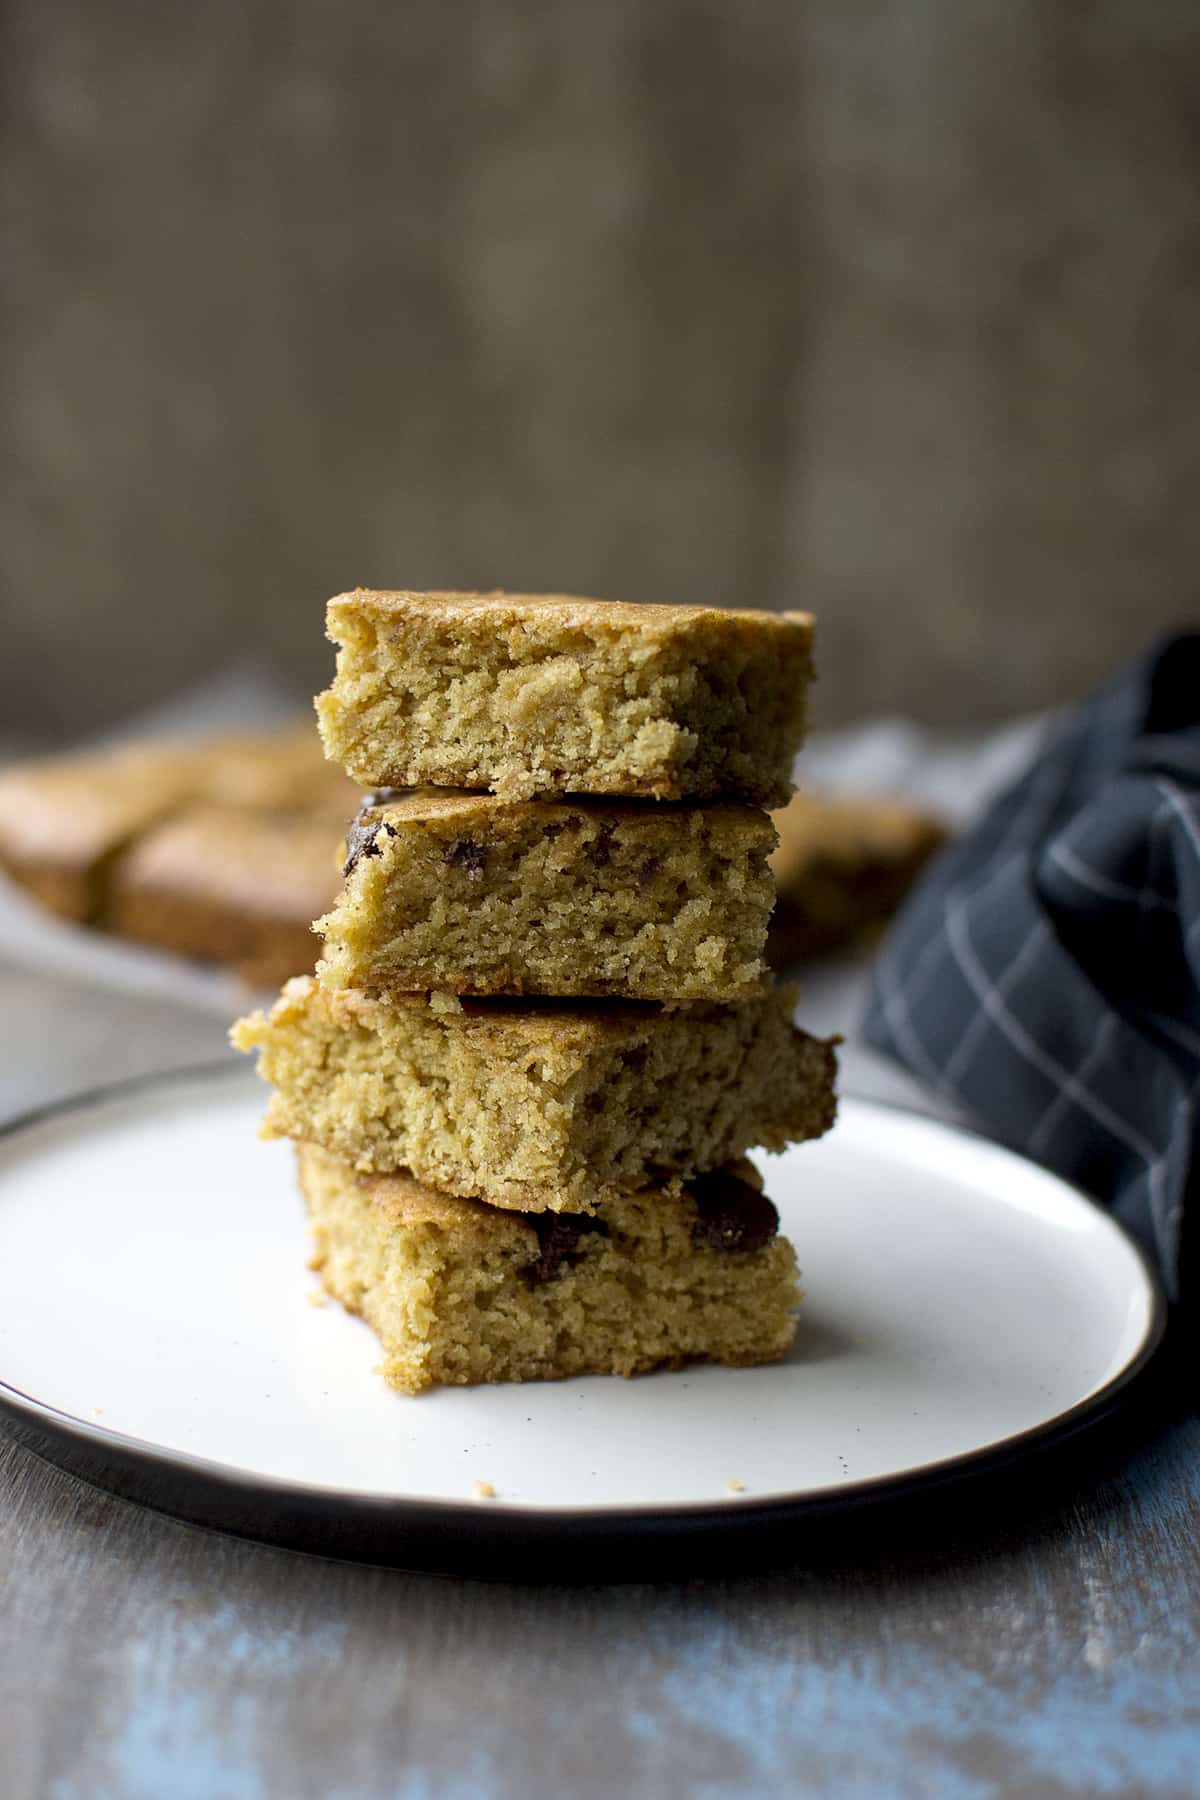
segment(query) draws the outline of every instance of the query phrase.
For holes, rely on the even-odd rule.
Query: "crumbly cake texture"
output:
[[[730,805],[676,806],[594,800],[511,802],[498,797],[427,791],[367,804],[350,831],[346,886],[335,908],[316,924],[326,942],[319,972],[324,983],[397,993],[439,989],[458,994],[616,995],[633,998],[737,1000],[763,991],[768,982],[763,950],[774,891],[768,859],[776,837],[768,815],[756,808]]]
[[[117,864],[112,875],[107,924],[120,935],[181,955],[230,964],[248,983],[273,986],[314,965],[318,948],[310,922],[334,901],[339,888],[339,833],[333,819],[282,812],[266,814],[204,804],[189,808],[147,832]]]
[[[326,630],[339,649],[334,683],[315,703],[327,754],[364,785],[482,787],[513,799],[560,793],[614,794],[668,799],[724,797],[778,805],[792,792],[791,768],[804,732],[807,688],[811,678],[813,622],[810,615],[631,604],[550,595],[378,592],[360,589],[329,601]]]
[[[790,1348],[799,1293],[794,1251],[777,1232],[778,1217],[747,1166],[717,1172],[679,1193],[625,1194],[591,1215],[501,1213],[478,1201],[445,1196],[403,1175],[362,1177],[318,1147],[300,1146],[298,1170],[315,1237],[313,1264],[329,1293],[372,1325],[384,1348],[382,1372],[390,1386],[411,1394],[433,1386],[560,1378],[590,1373],[631,1375],[700,1359],[742,1366],[776,1360]]]
[[[926,863],[946,841],[946,828],[940,819],[900,800],[801,791],[774,818],[780,841],[770,861],[779,893],[769,932],[768,959],[782,969],[804,958],[851,946],[878,931],[896,910]]]
[[[357,990],[329,991],[310,978],[289,981],[269,1016],[259,1011],[235,1025],[231,1036],[238,1049],[260,1051],[260,1073],[273,1087],[262,1135],[310,1140],[362,1172],[408,1171],[431,1187],[503,1208],[579,1212],[606,1204],[615,1191],[646,1187],[669,1176],[687,1177],[737,1158],[753,1144],[780,1151],[789,1142],[818,1137],[834,1123],[835,1046],[796,1029],[791,1020],[796,991],[783,989],[734,1005],[694,1004],[673,1009],[612,1003],[471,1002],[447,1011],[443,995],[432,1005],[423,994],[390,1002]]]

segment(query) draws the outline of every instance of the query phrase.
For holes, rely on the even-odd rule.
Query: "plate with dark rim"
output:
[[[307,1267],[306,1234],[289,1146],[256,1139],[264,1089],[246,1068],[225,1064],[108,1089],[16,1122],[0,1140],[0,1419],[44,1458],[117,1493],[192,1521],[297,1548],[416,1568],[514,1574],[599,1552],[607,1574],[657,1544],[733,1539],[851,1509],[1006,1464],[1078,1431],[1110,1411],[1157,1346],[1165,1322],[1162,1294],[1141,1252],[1110,1218],[1064,1181],[990,1142],[918,1114],[848,1097],[828,1137],[759,1161],[803,1268],[806,1293],[792,1354],[764,1369],[692,1368],[626,1380],[607,1378],[441,1390],[413,1398],[391,1392],[378,1376],[379,1347],[366,1325],[323,1300]]]

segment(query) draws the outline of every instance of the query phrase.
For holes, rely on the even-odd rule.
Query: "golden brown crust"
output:
[[[325,989],[307,975],[288,982],[276,1007],[315,1004],[329,1008],[335,1017],[377,1030],[395,1009],[461,1013],[465,1027],[484,1025],[492,1041],[501,1041],[508,1030],[523,1043],[574,1044],[625,1034],[631,1024],[648,1022],[672,1009],[660,1002],[618,998],[575,998],[492,996],[455,996],[449,1009],[443,993],[378,994],[358,988]],[[723,1009],[701,1003],[682,1003],[679,1010],[697,1024]]]
[[[318,945],[309,927],[299,923],[249,917],[214,902],[186,895],[160,897],[154,894],[137,893],[121,896],[118,929],[121,938],[193,960],[221,964],[235,971],[242,980],[254,987],[270,987],[287,979],[293,971],[313,966]]]
[[[79,924],[91,923],[100,909],[99,882],[92,864],[75,867],[10,854],[0,858],[0,867],[39,906],[60,918]]]
[[[730,1011],[726,1003],[698,1001],[666,1002],[609,997],[453,996],[440,992],[381,993],[356,987],[326,988],[307,972],[285,979],[269,1018],[279,1023],[314,1008],[339,1025],[360,1024],[372,1031],[383,1029],[397,1012],[429,1013],[467,1032],[482,1030],[491,1042],[501,1044],[508,1037],[514,1046],[590,1046],[607,1038],[623,1039],[633,1030],[677,1017],[690,1029],[719,1020]],[[776,1001],[786,1012],[793,1009],[800,990],[784,983],[776,989]],[[753,1005],[766,1006],[766,995]]]
[[[814,621],[809,612],[730,609],[696,605],[634,603],[560,594],[532,594],[509,592],[374,590],[359,588],[336,596],[328,602],[330,618],[335,621],[350,611],[369,611],[382,618],[418,615],[437,620],[483,622],[498,628],[534,622],[538,630],[599,631],[614,635],[632,633],[652,637],[683,631],[728,634],[754,632],[780,638],[801,635],[810,640]]]
[[[424,787],[371,804],[369,795],[360,815],[402,826],[451,822],[459,829],[476,822],[498,836],[527,831],[532,825],[539,833],[584,817],[594,819],[599,826],[628,824],[646,833],[670,838],[674,823],[702,810],[696,803],[581,796],[534,800],[509,798],[486,792],[470,792]],[[773,843],[771,818],[757,807],[721,801],[704,804],[702,812],[711,830]]]

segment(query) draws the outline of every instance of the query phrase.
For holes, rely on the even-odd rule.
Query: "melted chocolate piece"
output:
[[[613,823],[605,822],[600,825],[596,837],[587,845],[586,853],[593,866],[600,868],[607,867],[611,860],[611,844],[616,828]]]
[[[469,837],[453,841],[444,852],[444,860],[453,867],[460,869],[472,878],[480,875],[485,868],[488,858],[488,848]]]
[[[688,1185],[696,1208],[696,1217],[692,1230],[693,1241],[704,1247],[727,1253],[755,1252],[764,1248],[776,1235],[779,1223],[778,1213],[770,1199],[749,1183],[722,1170],[694,1178]]]
[[[367,818],[373,810],[405,796],[405,790],[391,787],[383,787],[364,794],[357,813],[347,829],[346,838],[347,855],[342,869],[343,877],[348,877],[363,856],[374,857],[381,854],[376,841],[381,829],[386,829],[390,836],[396,836],[394,829],[383,820]]]
[[[524,1221],[537,1234],[537,1253],[521,1272],[531,1285],[538,1285],[555,1279],[565,1267],[577,1261],[580,1253],[579,1240],[586,1235],[596,1233],[606,1236],[608,1229],[604,1220],[591,1215],[545,1213],[526,1215]]]

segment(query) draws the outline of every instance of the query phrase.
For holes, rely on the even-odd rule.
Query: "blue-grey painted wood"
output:
[[[454,1581],[309,1559],[189,1528],[83,1486],[0,1437],[0,1786],[6,1799],[235,1800],[371,1795],[560,1797],[620,1794],[899,1796],[1191,1796],[1200,1794],[1200,1437],[1192,1352],[1176,1344],[1112,1433],[999,1481],[808,1536],[785,1567],[753,1572],[697,1568],[690,1579],[652,1585],[541,1587]],[[4,1105],[66,1090],[220,1048],[216,1025],[0,970]]]

